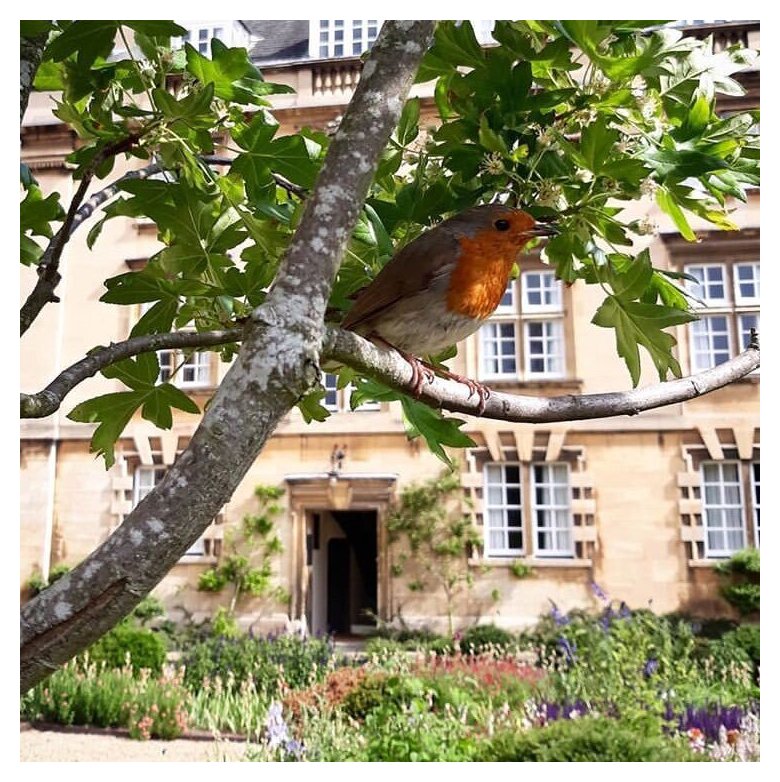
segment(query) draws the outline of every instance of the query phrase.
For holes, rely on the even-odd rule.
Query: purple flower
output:
[[[558,647],[562,650],[566,658],[567,663],[572,664],[576,659],[576,645],[569,641],[565,636],[561,636],[557,643]]]
[[[552,608],[550,614],[554,621],[556,625],[560,627],[569,624],[570,621],[568,617],[562,613],[555,603],[551,599]]]
[[[599,599],[603,601],[608,603],[609,599],[607,595],[595,581],[591,581],[591,588],[595,596]]]
[[[700,730],[709,742],[715,742],[719,741],[719,734],[722,726],[727,731],[740,729],[742,721],[745,715],[745,710],[737,706],[728,707],[712,706],[705,708],[699,708],[688,706],[680,716],[678,722],[678,729],[684,733],[694,728]]]
[[[611,606],[608,605],[599,621],[599,624],[604,632],[608,632],[611,625],[611,621],[614,617]]]
[[[653,658],[649,658],[646,662],[643,668],[643,673],[646,678],[648,678],[654,674],[658,670],[659,664],[657,660]]]
[[[282,714],[282,705],[278,702],[273,702],[269,707],[267,715],[266,726],[266,740],[270,748],[274,749],[290,741],[289,731]]]
[[[618,614],[619,618],[631,618],[632,614],[625,601],[621,601]]]
[[[560,704],[552,702],[543,702],[539,708],[539,713],[543,715],[545,722],[552,722],[561,719],[570,719],[588,714],[590,710],[587,704],[580,700],[578,700],[573,703],[566,703]]]
[[[285,746],[285,750],[288,754],[293,756],[296,760],[300,760],[304,753],[304,747],[302,743],[298,741],[293,739],[286,742]]]

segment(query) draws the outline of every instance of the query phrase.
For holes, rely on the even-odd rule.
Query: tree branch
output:
[[[243,335],[243,329],[203,332],[189,332],[185,331],[137,336],[122,342],[95,349],[85,358],[74,364],[59,374],[45,389],[36,394],[20,394],[20,418],[41,418],[52,414],[58,410],[66,395],[82,382],[108,366],[124,359],[140,354],[171,348],[197,348],[210,347],[240,341]]]
[[[545,423],[638,414],[647,410],[689,400],[721,388],[760,367],[760,352],[755,339],[744,352],[725,363],[691,376],[625,392],[549,397],[526,396],[502,393],[493,391],[486,402],[482,417],[518,423]],[[396,351],[382,350],[356,334],[329,326],[323,345],[323,357],[345,364],[403,393],[409,393],[412,386],[412,368]],[[429,406],[474,416],[479,416],[479,398],[471,396],[465,384],[436,377],[431,384],[424,384],[419,399]]]
[[[309,191],[302,187],[291,182],[281,175],[271,171],[271,175],[277,185],[284,189],[290,194],[302,199],[308,197]],[[217,156],[205,156],[201,158],[207,164],[212,165],[229,166],[234,162],[234,158]]]
[[[508,422],[543,423],[632,415],[654,408],[689,400],[716,390],[745,376],[760,366],[760,354],[757,335],[753,335],[749,348],[734,359],[698,374],[629,391],[585,395],[529,396],[492,391],[483,411],[479,410],[479,400],[468,396],[465,384],[439,378],[424,386],[419,399],[431,407]],[[242,341],[244,333],[242,328],[221,331],[199,332],[177,332],[143,335],[93,350],[88,356],[63,371],[44,389],[36,394],[20,394],[20,418],[43,418],[56,412],[69,392],[82,382],[108,366],[124,359],[143,353],[172,348],[202,348]],[[410,394],[413,385],[411,367],[397,352],[382,349],[352,332],[329,326],[326,330],[321,357],[322,361],[338,361],[402,393]]]
[[[138,140],[138,135],[131,135],[126,138],[108,146],[96,155],[89,167],[84,173],[76,193],[72,200],[63,223],[46,248],[37,267],[38,279],[35,286],[22,307],[20,313],[20,336],[24,335],[47,303],[59,301],[54,292],[61,278],[58,271],[60,259],[65,246],[72,232],[72,228],[79,209],[96,170],[106,158],[131,148]]]
[[[189,443],[162,480],[125,519],[113,535],[79,565],[21,608],[20,686],[22,693],[49,674],[52,670],[94,642],[142,599],[169,571],[200,536],[232,494],[283,417],[317,380],[325,310],[335,275],[385,145],[396,124],[419,63],[433,36],[434,21],[387,21],[374,44],[341,127],[329,147],[324,163],[268,299],[252,314],[241,350]]]
[[[110,185],[95,193],[77,209],[69,231],[68,238],[87,220],[92,216],[99,207],[112,198],[118,193],[123,182],[139,179],[145,179],[165,169],[158,163],[152,163],[143,168],[131,171],[120,177]]]

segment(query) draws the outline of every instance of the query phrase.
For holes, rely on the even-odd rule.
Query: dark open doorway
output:
[[[377,511],[322,511],[309,514],[308,542],[311,590],[307,614],[312,633],[324,632],[346,635],[360,634],[374,624],[378,609],[377,584]]]

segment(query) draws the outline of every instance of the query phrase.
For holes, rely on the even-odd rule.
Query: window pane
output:
[[[562,464],[534,464],[532,475],[534,487],[533,498],[534,517],[536,528],[537,555],[572,556],[573,552],[571,529],[572,523],[570,504],[569,473],[568,465]]]
[[[735,289],[737,303],[744,302],[757,302],[760,297],[760,265],[757,263],[740,263],[735,266]]]
[[[505,549],[504,536],[504,532],[491,530],[489,533],[489,547],[496,550]]]
[[[745,547],[743,531],[740,529],[729,529],[726,534],[727,549],[730,551],[737,551]]]
[[[522,522],[520,472],[520,465],[511,465],[487,464],[485,468],[485,504],[484,521],[486,528],[486,554],[497,553],[495,554],[522,553]]]
[[[702,465],[702,478],[703,520],[707,531],[705,553],[716,556],[727,556],[744,546],[745,539],[744,518],[744,510],[742,502],[741,477],[740,464],[735,462],[709,462]]]
[[[507,483],[515,484],[519,484],[520,480],[520,467],[515,465],[507,465],[504,469]]]
[[[692,371],[699,371],[710,368],[729,360],[731,356],[730,341],[728,322],[726,316],[705,316],[691,324],[692,344]]]
[[[488,486],[487,493],[488,503],[492,505],[496,505],[501,503],[503,499],[503,492],[501,486]]]
[[[720,531],[709,529],[707,533],[707,541],[709,549],[715,551],[722,551],[726,550],[725,539],[725,535]]]
[[[522,533],[519,531],[509,531],[508,535],[509,549],[520,550],[522,549]]]

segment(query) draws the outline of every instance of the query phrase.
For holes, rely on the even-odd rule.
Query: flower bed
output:
[[[691,623],[612,605],[604,595],[604,608],[597,616],[575,611],[565,616],[555,607],[532,631],[501,645],[486,642],[479,653],[464,652],[457,639],[425,638],[426,648],[410,651],[399,644],[380,644],[359,663],[336,660],[328,640],[294,638],[211,638],[190,647],[180,659],[191,667],[178,667],[162,675],[134,671],[130,663],[117,670],[82,659],[68,664],[26,695],[21,703],[23,718],[61,723],[124,726],[137,738],[172,738],[190,727],[247,736],[256,746],[249,756],[257,760],[318,761],[649,760],[758,760],[758,666],[739,644],[696,637]]]

